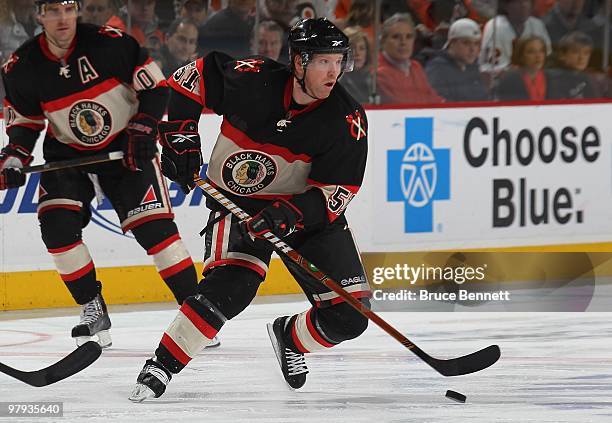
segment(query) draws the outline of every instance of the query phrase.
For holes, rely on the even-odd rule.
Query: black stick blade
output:
[[[465,356],[446,360],[437,359],[432,357],[428,357],[424,359],[430,366],[444,376],[456,376],[474,373],[489,367],[499,360],[501,353],[500,349],[498,345],[492,345],[490,346]]]
[[[64,358],[48,367],[34,371],[20,371],[4,364],[0,363],[0,372],[4,373],[32,386],[39,387],[46,386],[67,378],[79,372],[87,367],[97,360],[101,354],[101,347],[95,342],[89,341],[79,347]]]

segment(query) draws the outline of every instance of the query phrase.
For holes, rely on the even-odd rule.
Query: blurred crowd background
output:
[[[286,34],[294,23],[304,17],[326,17],[342,28],[349,37],[355,61],[354,71],[343,75],[341,83],[363,104],[427,104],[451,102],[498,101],[531,101],[606,98],[612,97],[612,73],[610,67],[611,0],[223,0],[81,0],[81,22],[117,27],[131,34],[146,47],[168,77],[179,67],[213,50],[223,51],[235,57],[260,54],[282,62],[288,61]],[[37,22],[34,0],[0,0],[0,63],[6,61],[18,46],[42,30]]]

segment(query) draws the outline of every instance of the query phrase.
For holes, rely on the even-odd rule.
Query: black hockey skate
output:
[[[274,322],[267,324],[267,328],[270,339],[282,371],[285,380],[290,387],[294,389],[300,389],[305,383],[308,370],[303,353],[297,353],[286,347],[283,337],[286,325],[289,320],[288,316],[276,318]]]
[[[96,341],[103,349],[111,346],[112,342],[110,334],[111,323],[104,300],[100,293],[94,299],[82,305],[79,324],[73,327],[71,335],[76,340],[77,346],[79,346],[90,340]]]
[[[171,373],[160,363],[153,358],[146,361],[144,366],[137,378],[137,382],[130,395],[129,400],[133,402],[141,402],[149,398],[158,398],[165,392],[167,384],[168,384],[172,377]]]

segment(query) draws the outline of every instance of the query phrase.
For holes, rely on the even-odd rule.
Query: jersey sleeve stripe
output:
[[[199,58],[194,62],[192,62],[176,70],[171,77],[167,79],[167,83],[172,89],[185,96],[204,106],[205,102],[203,75],[203,59]]]
[[[167,86],[166,80],[159,66],[149,57],[144,64],[135,68],[133,76],[133,88],[137,91],[141,91],[154,88]]]

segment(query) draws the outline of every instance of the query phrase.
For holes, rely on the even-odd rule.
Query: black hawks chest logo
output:
[[[273,158],[263,152],[248,150],[244,150],[232,154],[223,162],[222,175],[223,181],[229,190],[239,195],[249,195],[262,190],[271,184],[277,175],[278,167]]]
[[[89,145],[95,145],[104,142],[111,132],[112,126],[112,118],[110,112],[105,106],[93,101],[79,101],[72,106],[69,112],[69,125],[75,137],[83,143]]]

